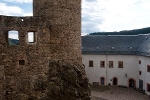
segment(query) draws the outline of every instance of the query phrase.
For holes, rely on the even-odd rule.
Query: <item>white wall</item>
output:
[[[146,57],[133,55],[82,55],[83,60],[82,58],[83,64],[85,65],[85,69],[88,79],[89,77],[89,81],[92,85],[93,82],[100,82],[100,77],[105,77],[105,85],[109,85],[107,84],[110,83],[112,84],[111,78],[116,77],[118,78],[118,85],[123,85],[128,86],[128,79],[130,78],[134,78],[136,81],[136,88],[139,88],[139,79],[143,80],[143,88],[146,92],[146,93],[150,95],[149,91],[148,93],[147,90],[147,83],[149,83],[150,85],[150,73],[148,72],[147,71],[147,65],[150,65],[150,57]],[[114,66],[113,68],[109,68],[108,65],[109,61],[114,61]],[[123,61],[123,68],[118,68],[118,61]],[[101,68],[100,65],[100,61],[105,61],[105,68]],[[94,63],[94,67],[89,67],[89,62],[91,59]],[[141,73],[143,74],[139,75],[139,71],[143,72]],[[139,64],[139,60],[141,60],[141,64]],[[127,73],[127,77],[126,75]]]
[[[85,65],[85,69],[90,83],[94,82],[98,82],[100,81],[100,77],[102,77],[102,76],[106,78],[107,79],[106,84],[111,83],[112,85],[112,81],[110,81],[113,77],[117,77],[118,79],[118,85],[127,85],[128,79],[129,78],[135,78],[133,79],[137,80],[137,76],[138,72],[137,74],[138,67],[137,56],[123,55],[82,55],[83,59],[83,64]],[[108,65],[109,61],[114,61],[114,68],[108,68]],[[90,67],[88,66],[89,62],[89,60],[93,60],[94,62],[94,67]],[[105,66],[106,64],[105,68],[100,68],[100,61],[105,61]],[[123,68],[118,68],[118,61],[123,61]],[[127,74],[127,77],[124,75]]]
[[[138,75],[138,82],[140,78],[140,80],[143,80],[143,88],[146,92],[146,94],[150,95],[149,91],[148,93],[147,90],[147,83],[149,83],[150,85],[150,73],[148,72],[147,71],[147,65],[150,65],[150,57],[146,57],[140,56],[139,55],[138,60],[141,60],[141,65],[140,63],[138,69],[139,67],[139,71],[143,72],[142,73],[141,75]],[[139,82],[138,85],[139,87]]]

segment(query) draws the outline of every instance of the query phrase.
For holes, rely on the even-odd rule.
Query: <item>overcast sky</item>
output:
[[[109,31],[117,31],[126,30],[137,29],[146,27],[150,27],[150,0],[82,0],[82,35],[84,35],[88,34],[92,32]],[[0,0],[0,15],[5,15],[24,16],[32,16],[32,0]]]

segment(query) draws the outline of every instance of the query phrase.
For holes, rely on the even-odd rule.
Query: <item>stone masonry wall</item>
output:
[[[52,68],[49,66],[50,62],[60,61],[69,65],[67,66],[78,66],[79,69],[82,69],[81,72],[83,72],[82,65],[81,56],[81,38],[80,40],[81,32],[81,0],[33,0],[33,7],[34,17],[22,17],[4,16],[0,15],[0,98],[3,100],[41,100],[40,98],[46,95],[48,87],[43,87],[44,83],[48,84],[49,70]],[[19,34],[19,45],[9,45],[8,36],[8,32],[12,30],[16,30]],[[35,42],[33,43],[28,43],[28,32],[34,32],[34,36]],[[82,73],[79,78],[81,81],[83,77],[83,82],[87,83],[86,74]],[[87,84],[86,85],[84,90],[88,93],[85,93],[87,97],[89,94],[86,89],[86,87],[88,88]],[[36,84],[40,84],[40,86],[36,85]],[[51,100],[50,98],[46,100]],[[39,91],[39,87],[41,90]],[[88,100],[87,98],[86,96],[86,100]],[[42,90],[41,88],[42,84]]]

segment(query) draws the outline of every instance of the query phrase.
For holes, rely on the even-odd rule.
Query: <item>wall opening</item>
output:
[[[93,61],[89,61],[89,67],[93,67]]]
[[[113,79],[113,85],[118,85],[118,79],[119,78],[115,77]]]
[[[150,84],[148,82],[147,85],[147,91],[150,92]]]
[[[100,61],[100,67],[105,67],[105,61]]]
[[[143,90],[143,80],[140,80],[139,78],[139,89],[142,90]]]
[[[28,32],[28,43],[35,43],[36,41],[35,36],[35,32]]]
[[[8,44],[11,45],[19,45],[19,32],[14,30],[10,30],[9,32],[8,30]]]
[[[128,86],[134,88],[136,87],[136,80],[133,78],[129,78],[128,81]]]
[[[100,85],[105,85],[105,78],[104,77],[100,77]]]
[[[123,61],[118,61],[118,68],[123,68]]]
[[[25,60],[19,60],[19,65],[25,65]]]

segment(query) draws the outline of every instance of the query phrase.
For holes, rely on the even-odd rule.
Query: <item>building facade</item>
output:
[[[108,36],[102,35],[104,36],[82,36],[82,54],[83,64],[85,65],[85,69],[88,77],[91,84],[104,85],[109,85],[107,84],[116,85],[121,85],[129,87],[138,88],[145,91],[146,94],[150,95],[150,91],[149,87],[150,81],[150,73],[149,69],[150,61],[149,52],[150,49],[149,44],[150,40],[150,36],[148,34],[146,35],[131,35],[121,36],[123,35],[115,36],[111,36],[113,35]]]

